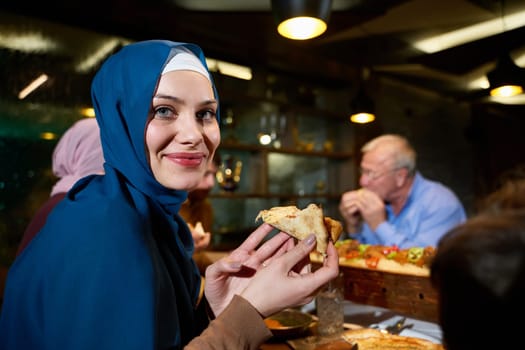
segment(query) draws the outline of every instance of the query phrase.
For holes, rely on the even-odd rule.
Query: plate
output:
[[[431,335],[423,333],[424,332],[409,329],[405,329],[401,331],[400,335],[409,337],[413,337],[427,340],[437,344],[441,344],[441,339]]]
[[[266,318],[264,321],[269,329],[271,330],[273,335],[277,337],[293,337],[302,335],[307,331],[314,320],[311,315],[308,314],[295,309],[286,309],[282,311]]]
[[[407,318],[404,324],[411,324],[414,326],[410,328],[403,329],[399,335],[418,338],[428,340],[434,343],[440,344],[442,341],[442,334],[440,326],[437,324],[429,322],[411,318]],[[372,328],[376,328],[383,329],[388,326],[396,323],[402,316],[395,316],[389,319],[381,321],[383,322],[369,325]]]

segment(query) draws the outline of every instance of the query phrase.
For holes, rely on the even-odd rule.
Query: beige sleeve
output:
[[[235,296],[229,306],[225,309],[221,315],[211,322],[209,326],[203,331],[201,335],[193,339],[184,349],[188,350],[193,349],[212,349],[216,350],[221,349],[250,349],[257,350],[263,342],[269,339],[272,334],[265,324],[263,319],[256,309],[248,302],[240,296]]]

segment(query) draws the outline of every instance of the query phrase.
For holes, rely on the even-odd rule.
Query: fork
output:
[[[396,335],[400,334],[404,329],[412,328],[415,325],[411,324],[405,324],[406,320],[406,317],[404,317],[399,320],[393,324],[385,327],[386,328],[381,328],[380,326],[376,324],[371,326],[371,328],[377,329],[381,331],[381,332],[388,333]]]
[[[413,324],[405,324],[406,320],[406,317],[404,317],[402,318],[394,324],[386,327],[385,330],[390,333],[398,335],[399,334],[405,329],[412,328],[413,326]]]

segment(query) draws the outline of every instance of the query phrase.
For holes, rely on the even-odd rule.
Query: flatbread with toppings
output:
[[[320,253],[324,255],[326,254],[327,245],[329,240],[336,242],[342,232],[342,226],[340,222],[331,218],[324,216],[322,208],[312,203],[302,210],[294,206],[281,206],[273,207],[267,210],[260,211],[256,218],[256,222],[260,219],[278,229],[289,234],[294,237],[300,240],[304,239],[309,235],[315,233],[317,243],[316,250]]]
[[[396,246],[391,246],[360,244],[357,240],[349,239],[336,242],[336,248],[338,252],[340,265],[372,269],[389,272],[421,276],[429,276],[430,272],[429,266],[435,254],[435,248],[430,246],[426,247],[416,247],[401,249]]]
[[[407,350],[444,350],[443,344],[434,343],[425,339],[389,334],[376,329],[364,328],[366,329],[349,330],[344,332],[342,336],[345,341],[351,344],[357,344],[358,350]]]

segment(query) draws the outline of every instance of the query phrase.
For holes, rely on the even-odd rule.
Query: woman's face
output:
[[[199,184],[220,142],[220,131],[216,115],[218,103],[215,99],[211,83],[207,78],[197,72],[189,71],[172,71],[162,75],[152,102],[152,109],[146,131],[146,146],[152,171],[157,181],[167,188],[179,190],[191,190]]]

